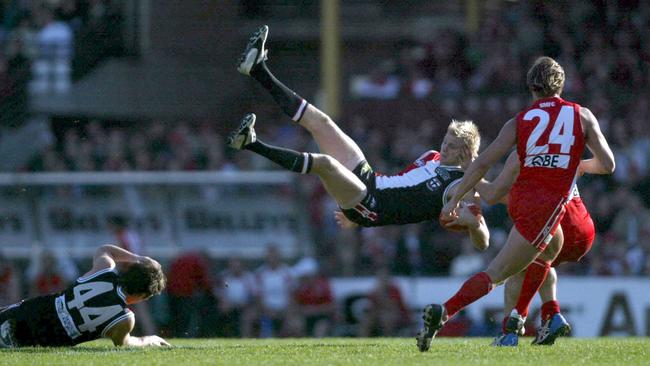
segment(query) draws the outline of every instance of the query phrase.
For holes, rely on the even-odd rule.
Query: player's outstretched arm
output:
[[[459,208],[456,211],[456,217],[444,225],[449,227],[456,226],[467,227],[470,238],[477,249],[483,251],[489,247],[489,231],[484,218],[480,213],[480,201],[477,196],[475,202],[470,202],[462,201]]]
[[[115,263],[132,262],[137,262],[144,263],[148,262],[155,266],[161,266],[158,262],[149,257],[137,255],[114,245],[107,244],[101,246],[97,249],[93,258],[93,266],[91,270],[84,275],[87,276],[102,270],[115,267]]]
[[[110,338],[115,346],[128,346],[135,347],[158,346],[172,346],[162,338],[156,335],[139,337],[130,336],[130,334],[133,329],[135,324],[135,320],[133,316],[131,316],[118,323],[108,330],[107,337]]]
[[[122,248],[118,247],[114,245],[106,244],[97,249],[95,257],[102,256],[107,256],[111,258],[114,262],[119,263],[146,263],[148,262],[156,266],[160,266],[160,264],[152,258],[145,256],[138,255]]]
[[[585,174],[612,174],[605,165],[598,158],[594,157],[595,158],[586,159],[581,161],[578,168],[578,175],[581,176]]]
[[[580,173],[601,174],[610,174],[614,172],[615,168],[615,162],[613,154],[605,138],[600,129],[597,119],[588,108],[580,107],[580,114],[584,131],[586,145],[594,156],[594,159],[590,159],[580,163]]]
[[[514,183],[519,173],[519,159],[516,151],[513,151],[509,156],[502,170],[498,176],[494,181],[490,182],[483,179],[475,186],[481,197],[487,204],[492,205],[499,203],[507,204],[507,194]]]
[[[450,200],[443,208],[441,212],[442,216],[451,216],[452,211],[456,209],[461,200],[481,179],[490,167],[509,151],[516,141],[516,120],[510,119],[504,126],[495,140],[487,147],[485,151],[478,156],[470,165],[466,171],[456,191]]]
[[[469,209],[465,207],[466,208],[461,209],[459,216],[470,216],[477,220],[477,224],[472,225],[468,225],[468,232],[473,243],[476,249],[483,251],[489,247],[489,240],[490,236],[488,227],[482,215],[478,216],[478,217],[471,213]],[[469,211],[465,213],[463,211]]]

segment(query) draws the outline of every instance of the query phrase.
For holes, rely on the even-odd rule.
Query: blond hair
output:
[[[448,127],[448,133],[462,141],[466,148],[466,152],[463,153],[462,159],[464,162],[473,160],[478,156],[478,152],[480,145],[480,134],[477,125],[471,121],[462,121],[452,120],[451,124]]]
[[[543,56],[536,59],[534,63],[529,70],[527,74],[527,84],[530,91],[535,93],[538,97],[549,97],[561,94],[564,85],[565,77],[565,73],[561,65],[553,59],[547,56]]]

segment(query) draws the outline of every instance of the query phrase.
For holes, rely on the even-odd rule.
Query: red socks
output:
[[[528,267],[525,274],[525,278],[523,282],[521,291],[515,308],[520,315],[525,318],[528,314],[529,306],[533,298],[545,280],[549,272],[551,263],[550,262],[546,262],[538,258],[532,263]]]
[[[486,295],[494,288],[492,281],[488,274],[485,272],[481,272],[468,279],[457,293],[444,304],[446,310],[449,317],[450,318],[465,307]]]
[[[559,303],[557,300],[553,300],[547,302],[542,305],[541,310],[541,316],[542,322],[543,322],[549,319],[554,315],[558,313],[560,313],[560,308]]]
[[[450,318],[465,307],[481,298],[489,293],[494,287],[491,279],[486,272],[480,272],[467,280],[456,294],[449,299],[444,305],[448,315]],[[530,303],[546,278],[550,269],[551,262],[546,262],[540,259],[536,259],[527,269],[519,298],[515,308],[522,317],[527,317]],[[557,301],[549,301],[542,306],[542,318],[546,319],[556,313],[559,313],[559,305]]]

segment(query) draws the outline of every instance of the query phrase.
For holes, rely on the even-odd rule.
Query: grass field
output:
[[[29,348],[13,350],[0,350],[0,365],[148,365],[283,365],[397,365],[401,366],[416,365],[564,365],[650,365],[650,338],[560,339],[556,345],[551,347],[534,347],[529,345],[530,339],[524,338],[518,348],[496,348],[488,346],[491,340],[486,338],[458,339],[437,339],[428,353],[418,353],[414,339],[397,338],[363,339],[337,338],[333,339],[234,340],[213,339],[205,340],[170,340],[174,347],[163,349],[116,349],[104,340],[70,348]]]

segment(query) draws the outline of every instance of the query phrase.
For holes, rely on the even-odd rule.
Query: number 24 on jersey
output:
[[[523,120],[531,122],[537,120],[538,122],[528,138],[526,146],[526,154],[524,166],[529,167],[561,168],[567,169],[569,165],[571,147],[575,141],[575,137],[573,131],[575,114],[573,106],[562,106],[546,142],[540,141],[542,136],[547,129],[550,121],[550,117],[549,113],[541,109],[534,109],[530,110],[524,115]],[[560,153],[549,153],[549,145],[560,145]]]

